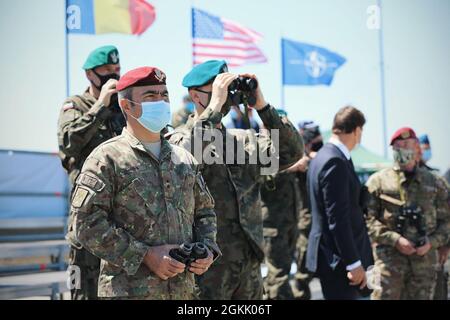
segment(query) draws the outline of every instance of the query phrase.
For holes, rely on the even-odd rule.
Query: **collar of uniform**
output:
[[[394,171],[399,175],[401,184],[407,180],[405,173],[402,171],[397,163],[394,163],[393,168]],[[414,180],[420,183],[421,181],[420,177],[421,175],[421,171],[420,173],[421,168],[417,167],[416,166],[416,171],[414,175],[412,180]]]
[[[90,93],[90,88],[88,87],[83,94],[84,97],[90,101],[94,103],[98,100],[93,96]]]
[[[162,136],[161,139],[161,146],[160,161],[162,161],[172,153],[172,147],[170,143],[165,139]]]
[[[131,147],[147,153],[149,153],[148,152],[143,145],[140,140],[139,140],[128,131],[126,127],[124,127],[122,132],[122,136],[123,136],[127,139],[130,144]],[[171,154],[172,150],[172,147],[168,141],[162,137],[161,138],[161,151],[159,161],[160,161],[164,160],[167,156]]]
[[[189,115],[185,125],[186,125],[187,128],[193,128],[195,124],[196,119],[197,120],[196,114],[195,112]],[[223,123],[221,121],[220,123],[222,128],[224,128],[225,127]]]
[[[195,112],[191,114],[190,114],[187,119],[186,124],[187,127],[192,127],[194,126],[195,118]]]

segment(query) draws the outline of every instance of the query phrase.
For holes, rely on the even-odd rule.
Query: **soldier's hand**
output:
[[[448,246],[445,246],[438,248],[438,250],[439,264],[444,265],[448,259],[449,254],[450,250],[450,247]]]
[[[398,251],[405,255],[411,255],[415,253],[416,253],[416,248],[415,250],[414,244],[407,239],[403,237],[400,237],[395,246]]]
[[[310,157],[308,158],[314,159],[317,154],[317,152],[313,151],[311,151],[308,156]]]
[[[432,247],[430,242],[426,242],[426,244],[420,247],[416,248],[416,254],[420,256],[422,256],[426,255],[431,248]]]
[[[209,105],[215,112],[220,112],[228,97],[228,87],[235,78],[238,76],[230,73],[220,73],[215,79],[213,83],[211,100]]]
[[[186,266],[182,263],[170,257],[169,254],[170,249],[179,247],[179,245],[164,245],[160,246],[155,246],[150,248],[147,253],[144,259],[144,264],[162,280],[166,280],[177,275],[178,274],[184,272]]]
[[[107,107],[110,105],[110,100],[112,95],[116,93],[117,93],[116,86],[118,82],[117,80],[113,79],[109,79],[102,87],[98,100],[98,101]]]
[[[363,267],[361,266],[360,266],[356,268],[348,272],[347,271],[347,276],[350,281],[350,285],[355,286],[359,286],[361,289],[365,287],[367,283],[366,273]]]
[[[255,94],[256,102],[254,106],[252,105],[251,107],[255,108],[256,110],[260,110],[264,108],[267,104],[262,93],[260,82],[254,74],[240,74],[240,76],[247,77],[254,79],[258,81],[258,85],[256,91],[255,89]]]
[[[205,273],[213,262],[213,255],[209,249],[208,251],[208,257],[207,257],[203,259],[198,259],[191,263],[190,266],[189,271],[190,271],[198,275]]]
[[[310,160],[308,156],[303,156],[302,158],[293,165],[287,169],[285,170],[288,172],[306,172]]]

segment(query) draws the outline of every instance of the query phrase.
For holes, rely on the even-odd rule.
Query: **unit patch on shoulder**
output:
[[[89,190],[85,189],[81,187],[77,187],[77,189],[73,197],[72,202],[72,206],[75,208],[80,208],[83,204],[85,200],[89,194]]]

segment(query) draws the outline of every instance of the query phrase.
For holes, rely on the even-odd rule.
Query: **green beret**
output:
[[[209,83],[209,82],[215,78],[218,74],[223,73],[228,71],[227,65],[225,61],[221,60],[210,60],[196,66],[183,78],[182,85],[188,88],[195,87],[199,87]]]
[[[281,109],[276,109],[278,113],[279,116],[281,117],[285,116],[283,117],[287,117],[287,112],[285,110]]]
[[[111,45],[107,45],[109,46],[104,46],[96,49],[90,53],[83,66],[83,69],[86,70],[92,69],[103,65],[110,64],[115,64],[119,63],[119,54],[117,48]]]

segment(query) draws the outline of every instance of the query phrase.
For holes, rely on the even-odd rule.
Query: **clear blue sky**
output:
[[[368,6],[376,4],[376,0],[282,0],[274,1],[238,0],[216,1],[148,0],[156,7],[157,17],[154,25],[140,37],[116,34],[95,36],[70,35],[70,64],[71,94],[81,93],[88,84],[81,67],[88,53],[99,45],[114,44],[119,48],[123,71],[143,65],[158,66],[167,73],[173,111],[179,107],[185,90],[180,84],[182,77],[191,69],[191,33],[190,10],[192,5],[250,27],[264,35],[261,47],[268,58],[268,63],[242,67],[231,71],[236,73],[251,72],[259,77],[266,99],[276,106],[281,101],[280,68],[280,36],[323,46],[346,57],[348,62],[337,72],[332,86],[305,87],[301,86],[286,87],[286,108],[292,120],[313,119],[325,129],[329,129],[335,112],[345,104],[353,104],[364,112],[368,120],[363,137],[363,145],[381,155],[383,151],[379,74],[378,31],[369,30],[366,25]],[[1,105],[0,148],[51,151],[57,151],[56,124],[59,110],[65,97],[64,12],[64,0],[47,0],[33,1],[25,0],[5,1],[0,2],[0,68],[2,72],[0,96]],[[385,46],[387,110],[387,126],[389,135],[400,126],[410,125],[419,133],[429,133],[434,153],[431,164],[443,170],[450,167],[449,123],[450,115],[450,0],[383,0]]]

